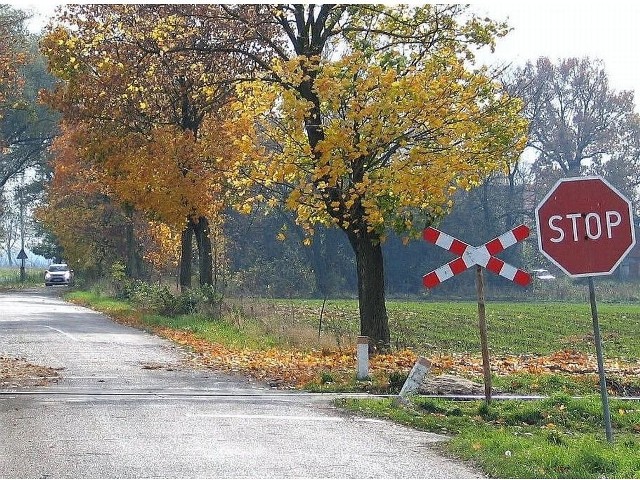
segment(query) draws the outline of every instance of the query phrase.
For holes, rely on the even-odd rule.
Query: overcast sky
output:
[[[472,2],[473,8],[495,20],[507,20],[513,31],[498,41],[495,54],[497,58],[519,64],[545,56],[553,60],[572,57],[588,57],[602,59],[612,87],[618,90],[625,89],[640,93],[640,2],[614,1],[573,1],[559,0],[552,2],[546,1],[514,0],[501,1]]]
[[[541,56],[546,56],[554,60],[571,57],[589,57],[603,60],[613,89],[620,90],[633,90],[640,98],[640,20],[640,1],[584,1],[562,0],[550,1],[512,0],[508,1],[488,1],[470,2],[474,10],[495,20],[507,20],[513,31],[498,42],[494,57],[496,61],[522,64],[529,60],[534,60]],[[52,14],[55,3],[43,2],[11,2],[18,8],[29,8],[46,16]],[[44,24],[43,17],[38,24]]]

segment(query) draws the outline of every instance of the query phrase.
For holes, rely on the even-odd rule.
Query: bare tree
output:
[[[637,206],[640,204],[640,115],[630,115],[624,125],[616,133],[615,146],[606,162],[597,162],[592,165],[590,172],[604,177],[615,186]]]
[[[634,101],[633,92],[627,91],[616,92],[610,88],[608,78],[601,60],[569,58],[554,64],[547,58],[539,58],[535,64],[529,63],[514,71],[509,81],[510,92],[518,95],[525,100],[524,114],[530,121],[528,146],[537,151],[536,167],[541,170],[560,169],[564,177],[584,174],[590,166],[600,164],[608,159],[617,151],[619,136],[634,123],[630,120],[634,115]]]

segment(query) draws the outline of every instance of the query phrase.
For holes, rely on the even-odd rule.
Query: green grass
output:
[[[20,272],[20,266],[15,266],[13,267],[0,267],[0,287],[9,288],[31,287],[35,285],[44,285],[44,269],[34,268],[25,268],[25,281],[21,283]]]
[[[271,336],[263,334],[256,323],[249,321],[243,322],[243,326],[233,324],[225,320],[213,320],[203,315],[181,315],[173,317],[165,316],[153,313],[139,312],[138,320],[143,326],[158,327],[167,327],[177,330],[193,333],[196,337],[209,342],[220,343],[231,347],[264,349],[274,347],[279,343]],[[71,301],[92,307],[107,314],[118,316],[136,313],[136,309],[131,303],[124,300],[118,300],[100,293],[85,291],[74,291],[69,293],[64,297]]]
[[[277,340],[270,336],[261,334],[257,325],[245,325],[241,328],[224,320],[213,320],[203,315],[182,315],[175,317],[169,317],[153,314],[144,314],[141,319],[144,325],[166,327],[192,333],[198,338],[214,343],[220,343],[233,348],[268,349],[278,345]]]
[[[513,394],[530,395],[553,395],[559,393],[577,396],[582,396],[594,394],[599,391],[599,381],[596,373],[585,375],[577,375],[554,373],[535,374],[518,372],[507,375],[492,375],[492,386],[499,391]],[[626,383],[633,384],[636,379],[626,379]],[[478,375],[477,382],[482,383],[482,380]],[[637,386],[640,387],[640,381]]]
[[[65,294],[65,299],[78,303],[89,306],[107,314],[116,315],[121,314],[134,313],[135,311],[134,307],[125,301],[119,300],[113,298],[99,293],[88,291],[73,291]]]
[[[545,400],[524,402],[518,401],[494,401],[489,406],[479,401],[458,402],[415,397],[409,407],[398,406],[390,399],[339,399],[336,405],[363,415],[386,418],[423,430],[452,436],[446,446],[448,450],[461,458],[474,461],[488,476],[503,478],[640,478],[640,406],[638,402],[611,400],[614,443],[606,442],[602,424],[602,412],[599,397],[573,399],[565,395],[557,395]]]
[[[490,350],[494,354],[547,354],[566,349],[572,349],[589,354],[594,353],[593,333],[590,307],[588,303],[525,303],[487,302],[486,309]],[[477,304],[473,302],[392,301],[387,304],[393,346],[397,348],[409,347],[418,352],[430,352],[455,353],[479,351]],[[640,304],[609,304],[601,303],[598,307],[601,330],[606,356],[634,360],[640,358]],[[318,329],[322,300],[266,300],[260,302],[263,316],[272,321],[304,323]],[[342,336],[344,341],[354,340],[359,327],[357,300],[329,300],[325,307],[322,329],[324,336]]]

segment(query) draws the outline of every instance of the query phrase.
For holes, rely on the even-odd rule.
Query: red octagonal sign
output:
[[[578,177],[559,180],[535,210],[539,250],[550,260],[570,276],[579,277],[611,274],[635,244],[635,236],[631,203],[602,177]]]

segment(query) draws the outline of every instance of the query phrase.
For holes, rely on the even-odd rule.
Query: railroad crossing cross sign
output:
[[[423,284],[428,288],[433,288],[442,282],[458,274],[475,265],[481,266],[522,286],[528,285],[531,281],[531,275],[526,272],[503,261],[495,256],[507,248],[529,237],[530,229],[524,225],[520,225],[511,230],[478,247],[472,246],[432,227],[426,228],[423,232],[423,239],[460,256],[454,260],[423,276]]]
[[[586,177],[566,178],[558,181],[537,207],[535,213],[539,249],[547,258],[571,277],[579,277],[611,274],[636,243],[631,203],[617,190],[601,177]]]

